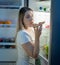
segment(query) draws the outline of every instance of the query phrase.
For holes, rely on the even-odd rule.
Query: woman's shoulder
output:
[[[20,35],[24,35],[28,33],[24,30],[21,30],[17,33]]]

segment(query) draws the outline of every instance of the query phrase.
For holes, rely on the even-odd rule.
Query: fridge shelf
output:
[[[48,59],[41,54],[39,54],[41,58],[47,62],[48,64]]]
[[[0,49],[15,49],[16,47],[16,45],[0,45]]]
[[[10,43],[0,42],[0,45],[17,45],[14,43]]]
[[[7,9],[5,8],[14,9],[19,9],[19,6],[23,5],[22,4],[22,0],[0,0],[0,8],[1,8],[5,9],[3,8]]]
[[[9,27],[13,27],[11,28],[16,27],[16,24],[0,24],[0,28],[3,27],[1,28]]]
[[[0,9],[19,9],[21,7],[19,6],[5,6],[7,5],[1,6],[0,4]]]

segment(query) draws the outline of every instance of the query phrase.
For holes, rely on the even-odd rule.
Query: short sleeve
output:
[[[17,35],[17,43],[22,44],[24,44],[30,41],[31,41],[30,37],[26,32],[20,31]]]

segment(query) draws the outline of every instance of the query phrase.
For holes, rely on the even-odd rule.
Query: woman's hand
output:
[[[44,22],[40,22],[39,24],[34,24],[33,28],[34,26],[35,35],[38,39],[39,38],[41,34],[42,28],[42,24],[44,24]]]

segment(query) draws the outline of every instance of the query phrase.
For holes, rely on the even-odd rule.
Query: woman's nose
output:
[[[30,20],[33,21],[33,17],[31,17]]]

